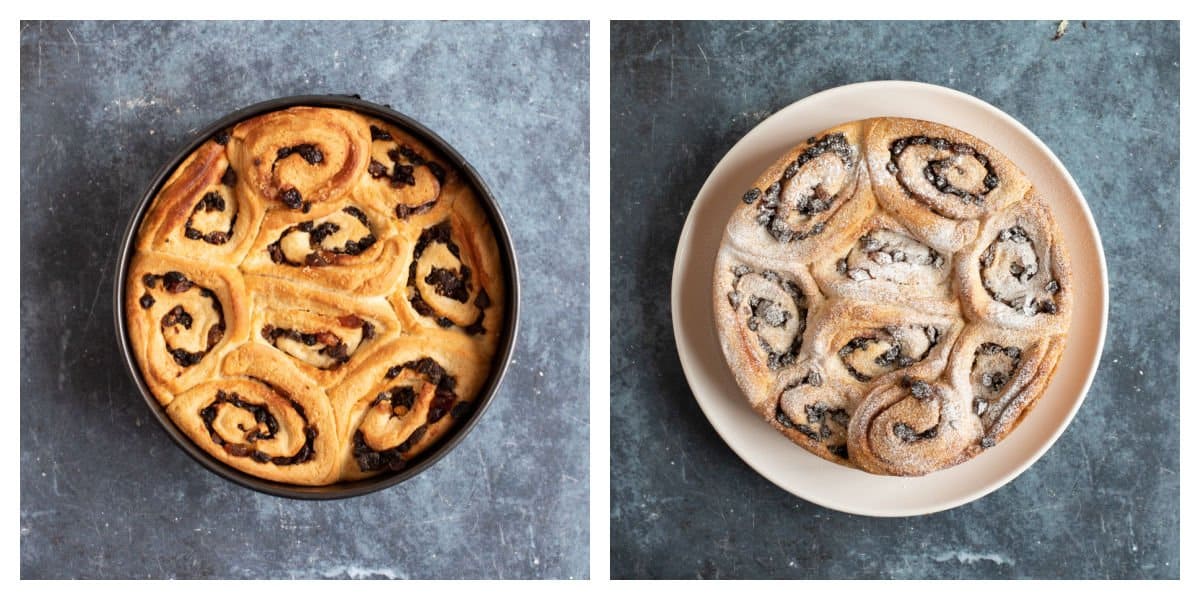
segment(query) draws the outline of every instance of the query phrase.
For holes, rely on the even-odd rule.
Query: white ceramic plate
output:
[[[720,436],[748,465],[778,486],[806,500],[835,510],[871,516],[906,516],[932,513],[965,504],[996,490],[1031,466],[1059,437],[1081,405],[1098,365],[1106,330],[1108,296],[1107,271],[1099,235],[1084,196],[1059,160],[1035,135],[1011,117],[983,101],[950,89],[914,82],[880,81],[854,84],[823,91],[792,104],[760,123],[735,145],[716,166],[696,198],[682,232],[675,259],[672,284],[672,311],[675,339],[682,366],[699,405]],[[940,122],[971,133],[999,150],[1023,170],[1046,198],[1068,243],[1075,283],[1075,304],[1066,351],[1044,397],[1004,441],[973,459],[952,468],[921,477],[907,478],[872,475],[820,459],[786,439],[752,411],[734,380],[718,344],[710,300],[714,262],[725,225],[745,190],[776,157],[811,135],[841,123],[876,116],[899,116]]]

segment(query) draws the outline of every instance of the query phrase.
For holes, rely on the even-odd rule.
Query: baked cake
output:
[[[719,340],[737,383],[754,409],[789,439],[822,458],[873,473],[916,476],[955,465],[998,443],[1016,427],[1045,391],[1065,346],[1072,305],[1071,269],[1062,236],[1044,199],[1012,162],[981,140],[942,124],[901,118],[875,118],[843,124],[807,139],[774,162],[739,199],[724,233],[714,271],[713,299]]]
[[[140,225],[124,291],[128,338],[147,386],[182,432],[216,459],[249,474],[272,481],[314,486],[402,470],[472,413],[475,400],[490,372],[503,324],[507,288],[491,223],[472,185],[452,165],[416,137],[392,123],[340,108],[295,107],[250,118],[206,141],[182,162],[158,192]]]

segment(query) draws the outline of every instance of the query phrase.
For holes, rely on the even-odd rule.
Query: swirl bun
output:
[[[774,162],[740,198],[726,228],[714,270],[714,313],[723,351],[739,385],[754,409],[789,439],[827,460],[881,474],[917,476],[962,462],[1004,439],[1043,393],[1065,346],[1072,305],[1070,260],[1048,207],[1015,165],[984,141],[945,125],[909,119],[879,118],[843,124],[807,139]]]

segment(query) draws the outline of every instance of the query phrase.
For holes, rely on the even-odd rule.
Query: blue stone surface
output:
[[[584,578],[588,576],[587,232],[588,204],[589,29],[587,23],[323,22],[121,23],[21,23],[21,456],[20,566],[22,578],[499,578]],[[163,432],[123,368],[112,318],[112,282],[120,235],[152,176],[199,128],[237,108],[282,95],[354,93],[412,116],[439,134],[473,164],[494,192],[512,232],[522,271],[523,307],[519,343],[501,390],[475,429],[439,463],[408,482],[368,496],[339,501],[305,502],[262,495],[223,480],[189,458]]]
[[[611,569],[614,578],[1179,578],[1179,25],[1174,22],[1071,22],[1063,38],[1052,41],[1058,22],[949,23],[807,22],[618,23],[611,26],[612,196],[612,442]],[[1110,311],[1107,340],[1096,380],[1072,425],[1042,459],[1010,484],[974,503],[930,516],[881,520],[831,511],[795,498],[756,474],[723,443],[698,409],[685,380],[674,348],[669,301],[672,259],[686,215],[707,175],[732,145],[766,117],[807,95],[846,83],[889,79],[924,81],[961,90],[999,107],[1035,132],[1061,159],[1088,199],[1104,243],[1110,278]]]

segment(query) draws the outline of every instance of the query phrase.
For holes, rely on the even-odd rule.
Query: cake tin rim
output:
[[[463,441],[479,421],[499,391],[515,348],[519,326],[520,298],[519,268],[511,233],[494,194],[473,166],[451,145],[419,121],[391,107],[363,100],[359,95],[316,94],[278,97],[239,108],[209,122],[168,158],[152,178],[130,217],[120,241],[113,283],[114,321],[123,363],[146,403],[166,434],[188,455],[210,471],[229,481],[258,492],[285,498],[305,500],[334,500],[373,493],[412,479],[441,460]],[[189,155],[219,132],[255,116],[297,106],[313,106],[351,110],[395,124],[430,146],[461,172],[477,191],[481,203],[492,222],[503,271],[508,281],[503,332],[487,380],[476,398],[471,415],[430,451],[419,456],[407,470],[360,480],[336,482],[325,486],[304,486],[271,481],[241,471],[221,461],[197,445],[171,420],[164,407],[150,390],[133,353],[124,312],[125,285],[138,230],[151,204],[167,180]]]

